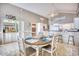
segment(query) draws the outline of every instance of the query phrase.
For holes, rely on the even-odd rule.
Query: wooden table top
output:
[[[45,42],[41,40],[36,41],[38,42],[31,43],[26,41],[25,43],[31,45],[45,45],[51,43],[51,41]]]

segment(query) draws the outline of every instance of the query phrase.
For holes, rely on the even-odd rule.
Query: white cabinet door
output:
[[[4,36],[4,43],[7,43],[11,41],[10,38],[10,33],[4,33],[3,38]]]
[[[4,44],[5,43],[16,41],[18,40],[18,33],[5,33],[4,36],[4,42],[5,40]]]

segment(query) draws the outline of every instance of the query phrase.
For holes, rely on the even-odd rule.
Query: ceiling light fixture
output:
[[[41,17],[40,20],[43,21],[44,21],[44,18]]]
[[[51,13],[50,17],[53,17],[58,15],[58,13]]]
[[[55,6],[53,5],[55,4],[51,4],[51,10],[49,16],[52,17],[59,15],[58,14]],[[52,8],[53,7],[55,8]]]

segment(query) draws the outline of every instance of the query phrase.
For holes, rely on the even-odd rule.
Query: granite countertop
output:
[[[70,32],[79,32],[79,31],[67,31]]]

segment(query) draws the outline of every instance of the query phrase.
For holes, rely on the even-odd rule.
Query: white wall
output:
[[[13,16],[16,16],[16,19],[19,21],[21,20],[21,21],[24,21],[24,24],[25,26],[24,26],[24,29],[25,31],[31,31],[31,25],[30,25],[31,23],[37,23],[40,22],[40,19],[43,16],[38,15],[18,7],[6,3],[3,3],[2,4],[0,3],[0,18],[4,18],[5,15],[8,14],[8,15],[13,15]],[[14,44],[12,44],[10,46],[9,45],[7,47],[4,47],[6,50],[10,50],[8,48],[10,48],[11,50],[14,51],[14,50],[12,50],[13,49],[15,48],[16,49],[15,51],[17,50],[18,46],[17,47],[14,47]],[[7,55],[4,52],[7,52],[7,51],[2,51],[1,49],[0,52],[1,52],[0,54],[3,53],[3,55]],[[47,20],[48,19],[43,17],[45,19],[44,23],[48,23],[47,21],[49,20]],[[20,49],[23,50],[22,43],[21,46],[22,48]],[[11,55],[13,52],[10,52]],[[15,44],[15,46],[17,45]],[[8,41],[10,41],[8,40]],[[11,48],[10,48],[11,47]],[[13,48],[12,47],[13,47]],[[3,49],[3,48],[2,48]]]
[[[25,26],[25,31],[28,31],[32,29],[28,26],[31,22],[32,23],[40,22],[40,18],[43,17],[45,19],[44,23],[48,23],[47,20],[48,22],[47,18],[44,17],[37,14],[35,14],[31,12],[18,7],[16,7],[16,6],[5,3],[3,3],[1,4],[0,2],[0,17],[6,16],[4,15],[8,14],[16,16],[17,20],[22,20],[26,23],[24,24]]]

